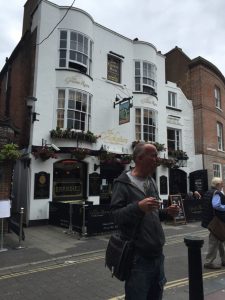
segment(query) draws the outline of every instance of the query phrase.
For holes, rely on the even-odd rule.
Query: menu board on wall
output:
[[[175,226],[177,223],[181,223],[186,224],[186,219],[184,210],[183,201],[181,195],[177,194],[175,195],[170,195],[169,198],[169,205],[175,205],[179,206],[180,210],[177,216],[173,218],[173,222]]]
[[[49,198],[50,182],[50,174],[45,172],[40,172],[35,174],[35,178],[34,195],[34,199],[45,199]]]
[[[10,200],[0,200],[0,218],[6,218],[10,217],[10,209],[11,205],[10,204]]]

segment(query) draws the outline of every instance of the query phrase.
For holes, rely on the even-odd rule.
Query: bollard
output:
[[[24,248],[21,244],[23,232],[23,220],[24,208],[21,207],[20,216],[19,231],[19,244],[16,248],[18,251],[18,249],[22,249]]]
[[[73,214],[73,208],[72,203],[69,203],[69,227],[67,231],[64,231],[64,233],[69,235],[71,234],[75,234],[75,232],[73,230],[72,220]]]
[[[203,284],[202,271],[201,249],[205,241],[197,237],[192,236],[188,236],[183,239],[185,243],[188,248],[188,259],[189,281],[189,300],[204,300]]]
[[[89,206],[85,204],[85,200],[83,200],[82,211],[82,231],[81,233],[82,237],[86,237],[87,235],[86,219],[85,211],[85,207]]]

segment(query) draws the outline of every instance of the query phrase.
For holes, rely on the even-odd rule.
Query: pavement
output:
[[[59,261],[67,259],[71,257],[99,252],[103,251],[106,248],[108,235],[107,234],[103,235],[85,237],[81,237],[76,233],[72,232],[67,229],[50,225],[45,225],[41,226],[32,226],[24,229],[25,235],[25,241],[19,241],[18,237],[14,232],[4,234],[3,242],[1,239],[0,250],[0,275],[8,274],[13,271],[19,270],[24,267],[37,264],[45,264],[49,262]],[[225,283],[223,278],[213,277],[209,280],[204,281],[204,288],[205,300],[225,300]],[[180,300],[179,295],[175,297]],[[168,227],[164,223],[163,227]],[[186,297],[187,295],[187,289],[186,291]],[[195,300],[199,299],[191,299]]]

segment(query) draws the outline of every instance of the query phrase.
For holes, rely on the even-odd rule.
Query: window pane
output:
[[[67,46],[67,41],[65,40],[60,40],[60,48],[66,48]]]
[[[140,76],[141,74],[140,66],[140,62],[135,62],[135,76]]]
[[[74,111],[68,110],[67,117],[71,119],[74,119],[74,115],[75,115]]]
[[[84,52],[87,56],[88,54],[88,40],[85,36],[84,38]]]
[[[84,49],[83,44],[83,36],[80,34],[78,34],[78,51],[83,52],[83,47]]]
[[[76,110],[82,111],[81,110],[81,102],[80,101],[76,101]]]

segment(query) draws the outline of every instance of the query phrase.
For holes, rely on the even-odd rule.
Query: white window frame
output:
[[[156,141],[156,137],[157,125],[156,127],[157,121],[157,112],[154,110],[147,108],[142,108],[139,107],[135,108],[135,136],[136,140],[140,140],[148,142],[154,142]],[[146,119],[146,115],[148,116]],[[143,122],[148,121],[145,123]]]
[[[222,172],[222,168],[221,164],[217,163],[213,163],[213,177],[221,177]]]
[[[146,61],[136,60],[135,63],[135,91],[150,94],[154,93],[156,90],[157,83],[156,82],[156,75],[157,69],[156,65],[150,62]]]
[[[181,135],[182,137],[181,133],[182,133],[180,129],[172,128],[168,127],[167,130],[167,146],[169,151],[172,150],[181,150]],[[173,140],[168,138],[168,130],[173,131],[174,133],[174,138]],[[170,147],[169,144],[169,140],[172,143],[174,143],[174,147]]]
[[[220,109],[221,111],[221,92],[219,87],[217,86],[215,86],[214,91],[215,100],[215,104],[216,108]]]
[[[70,30],[65,30],[61,29],[59,32],[59,68],[67,68],[74,69],[86,74],[91,75],[92,69],[92,62],[93,42],[89,37],[82,33],[76,31]],[[62,36],[64,33],[64,39]]]
[[[170,91],[168,91],[168,106],[175,108],[177,108],[177,93]]]
[[[72,129],[86,131],[90,130],[91,112],[92,99],[92,95],[84,91],[76,89],[68,88],[57,88],[57,102],[56,127],[63,129]],[[68,126],[69,120],[72,120],[69,122],[73,122],[73,126]],[[71,104],[75,106],[73,108]],[[75,117],[71,117],[72,115]],[[70,118],[69,117],[70,114]]]
[[[223,124],[219,122],[217,122],[217,136],[218,150],[224,151],[224,145],[223,130]]]

